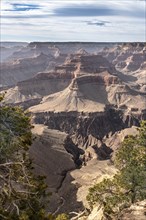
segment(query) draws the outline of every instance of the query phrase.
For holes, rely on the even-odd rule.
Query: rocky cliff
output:
[[[15,85],[17,82],[25,80],[32,77],[33,76],[37,73],[41,71],[44,71],[49,64],[49,62],[54,58],[43,54],[41,54],[37,56],[32,58],[18,59],[17,60],[4,63],[1,64],[1,85],[5,86],[6,85]]]
[[[56,213],[66,212],[74,219],[81,219],[77,217],[73,217],[85,209],[89,208],[86,198],[89,186],[101,180],[105,176],[111,177],[117,171],[112,163],[116,151],[125,137],[130,134],[137,134],[137,127],[142,119],[146,119],[146,110],[145,97],[146,93],[145,74],[145,43],[125,44],[107,44],[71,43],[67,44],[61,43],[38,43],[34,42],[22,48],[18,51],[12,54],[9,62],[2,63],[2,85],[16,85],[0,90],[7,91],[5,98],[5,102],[11,105],[20,105],[25,109],[30,111],[32,122],[34,125],[33,133],[35,137],[34,141],[30,149],[30,155],[33,160],[36,174],[45,174],[49,190],[53,193],[47,210]],[[102,209],[99,214],[97,207],[90,216],[83,219],[93,220],[97,220],[97,215],[102,218]]]

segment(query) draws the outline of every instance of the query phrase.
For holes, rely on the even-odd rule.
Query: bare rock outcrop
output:
[[[60,50],[54,45],[52,45],[52,46],[48,44],[48,45],[41,43],[30,43],[22,44],[21,48],[20,46],[21,44],[17,46],[19,49],[20,50],[16,49],[18,50],[14,49],[17,47],[12,45],[14,44],[12,42],[11,47],[7,47],[7,50],[10,49],[12,50],[13,48],[13,53],[12,53],[7,57],[6,61],[13,61],[19,59],[23,59],[30,58],[38,56],[42,53],[49,56],[58,57],[60,53]]]
[[[79,165],[79,159],[81,162],[82,155],[84,151],[78,148],[73,143],[69,137],[66,133],[55,130],[49,129],[45,126],[41,125],[35,125],[32,131],[36,138],[34,142],[30,148],[30,155],[33,160],[35,171],[36,174],[45,175],[48,186],[49,192],[52,192],[52,196],[50,198],[50,202],[47,210],[55,214],[65,212],[78,212],[84,209],[83,205],[88,209],[88,204],[86,198],[88,191],[89,187],[91,187],[91,183],[94,184],[99,181],[101,181],[104,177],[108,177],[115,174],[116,170],[112,164],[110,164],[110,161],[99,161],[94,157],[90,158],[82,168],[80,163]],[[75,215],[70,213],[70,217]],[[91,152],[92,156],[93,156],[93,152]]]
[[[49,64],[50,60],[51,62],[52,57],[50,57],[44,54],[37,55],[39,56],[28,58],[22,59],[18,59],[12,62],[2,63],[1,66],[1,85],[5,86],[6,85],[16,85],[17,82],[25,80],[32,77],[33,76],[37,73],[41,71],[44,71]]]
[[[70,84],[71,80],[74,77],[71,75],[69,75],[51,72],[44,72],[36,74],[34,77],[31,78],[17,83],[17,85],[8,89],[4,89],[1,91],[5,92],[6,90],[5,99],[5,103],[15,105],[13,104],[20,105],[25,109],[38,104],[41,102],[43,97],[60,91],[64,89]]]
[[[62,207],[65,201],[67,201],[67,193],[61,194],[60,190],[68,173],[72,170],[74,170],[78,167],[79,163],[79,159],[81,152],[71,141],[66,133],[55,130],[50,130],[46,127],[42,125],[35,125],[32,131],[36,138],[29,150],[31,159],[32,158],[36,174],[42,175],[46,176],[46,182],[48,186],[48,189],[52,194],[48,208],[48,211],[55,212],[59,212],[58,207]],[[75,191],[78,189],[73,184],[73,188],[72,194],[74,194],[74,201],[70,194],[70,199],[74,202],[74,206],[80,208],[82,207],[82,203],[76,201],[76,195]],[[71,176],[66,185],[66,191],[71,189],[71,185],[72,178]]]
[[[34,113],[45,112],[69,112],[73,111],[82,112],[104,112],[107,105],[113,105],[120,109],[124,109],[128,112],[134,111],[138,113],[145,109],[145,94],[136,90],[134,90],[126,84],[124,83],[116,76],[110,75],[108,72],[104,72],[100,74],[88,74],[74,78],[69,86],[64,90],[54,94],[44,97],[41,103],[37,106],[30,108],[30,111]],[[139,104],[137,110],[135,107],[135,100],[136,98]]]
[[[144,200],[139,202],[138,202],[130,206],[130,208],[125,209],[121,215],[120,220],[130,220],[128,219],[137,220],[145,220],[146,218],[146,200]]]
[[[77,52],[79,53],[69,55],[64,64],[59,66],[57,66],[55,67],[55,71],[58,71],[70,73],[74,73],[76,77],[76,75],[78,75],[90,73],[98,73],[102,72],[107,71],[113,74],[117,72],[116,71],[113,65],[106,60],[105,58],[100,55],[89,54],[84,52],[85,53]]]
[[[33,42],[10,55],[10,62],[1,63],[2,71],[1,86],[7,85],[12,87],[0,90],[6,91],[5,100],[6,104],[14,105],[18,104],[29,110],[32,117],[32,121],[35,125],[33,132],[35,139],[30,149],[30,155],[33,160],[36,174],[45,175],[49,190],[52,194],[48,208],[48,211],[54,214],[65,212],[69,213],[70,217],[74,217],[75,212],[79,213],[88,207],[86,196],[91,185],[115,174],[117,171],[114,167],[111,160],[126,135],[132,134],[137,135],[137,127],[141,120],[146,118],[146,113],[145,96],[146,92],[145,85],[145,57],[146,49],[143,43],[110,44],[70,43],[41,43]],[[102,219],[102,209],[98,210],[95,208],[90,216],[84,219],[93,220]],[[133,220],[135,213],[133,207],[130,212],[128,208],[126,213],[122,213],[122,220],[126,220],[130,215]]]
[[[24,48],[27,47],[28,43],[22,42],[0,42],[0,63],[5,62],[10,59],[8,58],[10,57],[14,54],[13,53],[20,51]]]

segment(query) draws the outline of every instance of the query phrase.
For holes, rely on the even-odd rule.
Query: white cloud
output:
[[[145,1],[135,0],[105,0],[101,1],[95,0],[67,0],[69,1],[61,0],[42,0],[44,1],[36,0],[3,0],[1,3],[1,12],[2,16],[1,21],[1,40],[26,41],[35,41],[33,40],[42,41],[104,41],[145,41],[145,20],[144,16],[145,8]],[[88,17],[88,10],[84,11],[85,5],[91,9],[96,7],[103,10],[103,14],[99,16],[98,13],[92,16],[92,9]],[[84,16],[69,16],[69,12],[73,13],[72,9],[73,7],[78,8],[83,12],[84,12]],[[88,23],[95,21],[110,21],[105,25],[101,26],[93,25],[88,25]],[[62,13],[66,13],[61,16],[55,12],[58,10],[62,10]],[[19,10],[14,10],[14,4],[19,4]],[[106,10],[105,11],[103,9],[111,10],[109,11],[114,13],[112,14],[106,15]],[[30,10],[25,10],[25,8],[29,8],[29,5],[35,5],[31,7],[30,6]],[[34,7],[39,5],[39,9]],[[67,7],[70,11],[66,10]],[[87,14],[86,16],[85,11]]]

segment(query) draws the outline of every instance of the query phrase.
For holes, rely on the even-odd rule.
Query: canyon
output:
[[[4,103],[11,105],[18,105],[29,112],[33,126],[32,132],[34,136],[34,141],[29,150],[35,169],[36,174],[45,175],[48,189],[52,194],[50,198],[50,202],[47,206],[47,211],[54,214],[63,213],[68,213],[71,219],[78,219],[97,220],[97,217],[75,217],[76,215],[90,209],[86,199],[89,187],[100,181],[105,177],[112,177],[117,171],[112,162],[116,151],[119,147],[121,143],[127,135],[137,135],[139,126],[141,121],[146,119],[146,43],[140,43],[46,43],[32,42],[34,43],[1,43],[1,58],[0,89],[1,93],[5,93]]]

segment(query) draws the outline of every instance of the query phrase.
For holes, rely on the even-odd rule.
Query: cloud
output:
[[[36,4],[26,4],[22,3],[24,4],[20,3],[12,3],[10,4],[12,7],[8,9],[3,10],[6,11],[26,11],[33,10],[37,10],[41,8],[40,5]]]
[[[77,17],[83,16],[87,17],[88,16],[93,16],[91,17],[97,16],[114,15],[115,13],[116,12],[112,9],[105,6],[89,5],[82,6],[80,5],[70,5],[72,6],[67,6],[63,8],[61,8],[61,7],[54,10],[54,14],[57,16],[67,16],[69,17],[76,16],[74,17],[79,16]]]
[[[27,27],[31,26],[31,27],[35,26],[39,26],[40,25],[36,23],[36,24],[28,22],[21,22],[15,21],[13,24],[14,26],[20,26]],[[8,27],[12,25],[12,24],[13,23],[9,22],[5,23],[1,22],[1,27],[4,26]]]
[[[38,0],[1,0],[1,40],[25,40],[29,41],[34,39],[38,41],[48,40],[57,41],[130,41],[143,41],[145,38],[145,0],[101,0],[103,1],[95,0],[46,0],[42,1]]]
[[[55,16],[74,17],[86,17],[91,16],[89,17],[106,16],[125,16],[130,17],[128,16],[135,17],[145,17],[145,12],[142,8],[128,7],[118,7],[118,3],[117,5],[115,4],[111,5],[111,6],[107,4],[89,4],[81,5],[77,4],[79,5],[69,5],[62,7],[57,8],[54,10],[54,14]],[[106,0],[105,2],[107,2]]]
[[[104,21],[99,21],[95,20],[93,21],[89,21],[85,22],[88,24],[86,25],[90,25],[101,26],[99,27],[104,26],[107,24],[110,24],[112,22]]]
[[[3,18],[8,19],[10,18],[15,19],[27,19],[28,20],[32,18],[33,19],[39,19],[48,18],[49,15],[47,14],[34,14],[30,15],[32,14],[25,16],[27,15],[19,14],[17,15],[3,15]]]

